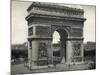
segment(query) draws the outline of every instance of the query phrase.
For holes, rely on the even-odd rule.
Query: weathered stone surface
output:
[[[50,37],[50,35],[51,31],[49,26],[47,27],[48,26],[44,26],[40,25],[42,26],[36,26],[36,36],[43,37]]]
[[[60,53],[61,61],[64,61],[64,63],[69,64],[73,63],[74,62],[80,62],[82,61],[83,53],[83,27],[85,19],[83,16],[84,16],[84,12],[83,9],[72,8],[63,6],[56,5],[44,4],[38,3],[34,3],[27,9],[28,13],[28,17],[27,15],[26,19],[28,23],[28,27],[30,28],[33,27],[33,29],[29,29],[29,32],[28,41],[32,41],[32,49],[28,48],[29,51],[28,51],[30,55],[29,56],[29,63],[35,65],[35,66],[40,64],[40,65],[44,63],[45,62],[47,62],[47,64],[45,65],[53,63],[55,60],[53,58],[52,37],[53,39],[52,34],[55,32],[53,31],[57,31],[60,35],[61,36],[60,41]]]
[[[72,8],[67,6],[63,6],[55,4],[51,5],[53,4],[48,4],[44,3],[34,2],[34,4],[33,2],[27,10],[29,13],[35,13],[48,15],[52,15],[61,16],[74,17],[83,17],[84,12],[83,9],[77,9],[79,8],[75,9],[77,8]]]
[[[83,29],[81,28],[72,28],[71,35],[73,37],[82,37],[83,35]]]
[[[33,35],[33,27],[29,28],[28,29],[28,34],[29,36]]]

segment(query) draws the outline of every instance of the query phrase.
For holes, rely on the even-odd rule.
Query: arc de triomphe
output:
[[[26,19],[28,23],[28,62],[30,65],[30,67],[34,66],[43,65],[48,65],[45,63],[53,64],[54,58],[53,58],[52,41],[53,37],[52,34],[56,31],[60,34],[61,38],[60,40],[61,42],[60,53],[61,61],[62,61],[64,57],[65,61],[65,64],[77,63],[81,63],[82,62],[83,54],[83,28],[85,19],[84,16],[84,11],[83,9],[75,8],[64,6],[52,4],[36,2],[34,2],[27,8],[28,16],[27,15]]]

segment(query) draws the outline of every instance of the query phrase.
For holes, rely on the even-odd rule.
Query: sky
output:
[[[11,13],[12,17],[12,26],[11,24],[12,28],[11,27],[12,31],[11,33],[12,35],[12,44],[18,44],[22,43],[27,42],[28,33],[28,29],[27,20],[26,22],[25,18],[27,15],[27,11],[26,11],[29,6],[32,2],[27,2],[23,1],[25,2],[19,1],[12,1],[12,15]],[[83,33],[84,41],[84,42],[91,41],[95,42],[95,6],[88,6],[84,5],[86,6],[82,5],[83,6],[77,5],[80,9],[80,7],[83,8],[85,13],[84,12],[84,17],[87,19],[84,23],[84,29],[83,27],[84,31]],[[53,35],[53,42],[56,43],[58,43],[56,42],[60,40],[57,40],[61,37],[59,35],[56,31]]]

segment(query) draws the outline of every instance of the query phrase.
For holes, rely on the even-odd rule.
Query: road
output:
[[[54,67],[50,68],[38,69],[34,70],[30,70],[26,67],[24,67],[24,64],[18,64],[16,65],[11,65],[11,75],[19,74],[23,74],[36,73],[48,72],[52,72],[63,71],[78,70],[83,70],[87,69],[87,65],[82,64],[80,65],[70,65],[60,64],[55,67],[57,68]]]

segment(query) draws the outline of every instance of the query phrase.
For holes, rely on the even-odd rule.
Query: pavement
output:
[[[48,67],[43,69],[39,69],[29,70],[26,66],[25,68],[24,64],[17,64],[15,65],[11,65],[11,75],[22,74],[26,74],[37,73],[50,72],[64,71],[68,71],[79,70],[86,70],[88,68],[88,64],[79,64],[69,65],[61,64],[57,64],[56,67],[52,67],[48,68]]]

